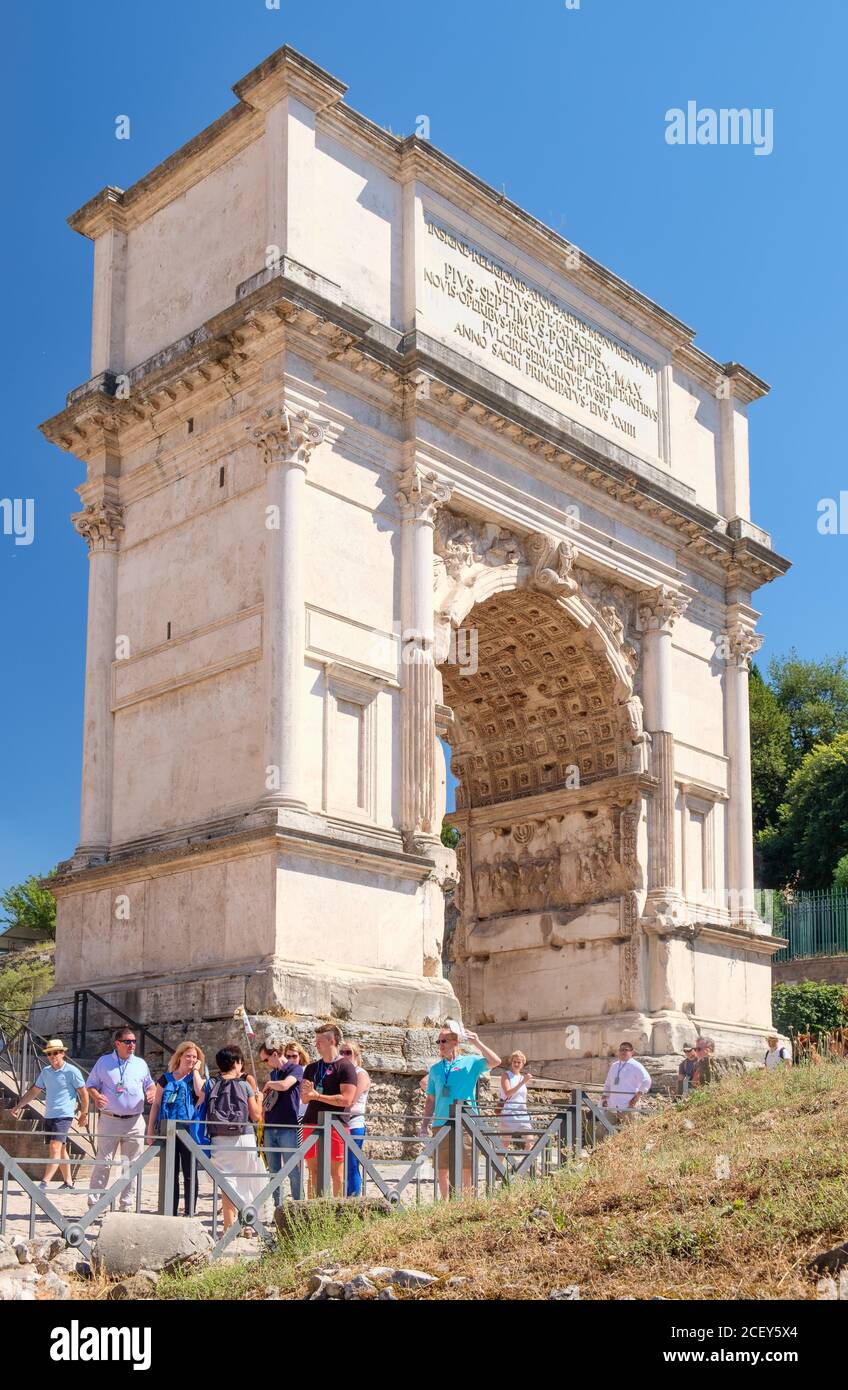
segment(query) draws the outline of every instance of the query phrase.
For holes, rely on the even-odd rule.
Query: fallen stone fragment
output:
[[[33,1284],[18,1279],[6,1278],[5,1273],[0,1275],[0,1301],[35,1301],[36,1296]]]
[[[461,1276],[452,1276],[447,1281],[448,1286],[462,1286],[466,1285],[470,1282],[468,1278]]]
[[[411,1269],[394,1269],[390,1276],[390,1283],[399,1287],[411,1289],[423,1289],[437,1282],[437,1277],[422,1271]]]
[[[17,1252],[16,1244],[9,1238],[0,1234],[0,1271],[16,1267],[19,1263],[19,1256]]]
[[[51,1269],[39,1280],[39,1287],[40,1291],[47,1294],[52,1300],[66,1300],[70,1298],[70,1285]]]
[[[369,1299],[376,1295],[378,1291],[376,1285],[366,1276],[362,1274],[357,1274],[343,1286],[343,1295],[346,1300]]]
[[[378,1301],[399,1301],[395,1292],[391,1286],[387,1286],[379,1291],[377,1297]]]
[[[568,1285],[551,1291],[548,1295],[548,1300],[573,1301],[580,1301],[580,1290],[578,1285]]]
[[[79,1251],[70,1247],[66,1247],[51,1259],[49,1268],[59,1274],[79,1274],[82,1262],[82,1257]]]
[[[158,1280],[155,1272],[144,1270],[126,1279],[113,1284],[108,1291],[106,1297],[111,1301],[140,1300],[151,1298],[155,1291]]]
[[[812,1272],[824,1273],[826,1272],[833,1273],[848,1265],[848,1242],[847,1242],[828,1251],[820,1253],[806,1267]]]
[[[132,1213],[107,1212],[103,1218],[99,1236],[94,1248],[93,1259],[97,1269],[108,1275],[121,1277],[135,1275],[140,1269],[161,1270],[179,1266],[197,1257],[206,1255],[213,1243],[200,1218]]]
[[[383,1266],[376,1266],[369,1268],[366,1272],[368,1278],[379,1281],[389,1279],[394,1272],[393,1267]]]

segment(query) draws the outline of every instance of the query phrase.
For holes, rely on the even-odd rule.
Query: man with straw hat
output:
[[[73,1183],[66,1141],[78,1107],[80,1127],[87,1125],[89,1103],[83,1073],[73,1064],[66,1061],[66,1044],[60,1039],[54,1038],[45,1042],[44,1053],[47,1061],[38,1077],[10,1113],[17,1119],[38,1090],[46,1093],[45,1116],[42,1127],[45,1139],[49,1146],[50,1161],[38,1186],[44,1191],[59,1167],[64,1178],[59,1190],[73,1189]]]

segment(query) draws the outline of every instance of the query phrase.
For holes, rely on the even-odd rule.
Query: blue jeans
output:
[[[264,1130],[263,1148],[270,1174],[277,1174],[291,1156],[291,1152],[281,1154],[280,1149],[292,1151],[298,1147],[299,1139],[299,1131],[297,1127],[281,1126],[266,1126]],[[289,1173],[289,1180],[292,1199],[299,1200],[301,1196],[301,1168],[300,1164]],[[275,1206],[279,1207],[283,1200],[282,1183],[274,1192],[273,1197]]]
[[[362,1190],[362,1167],[352,1150],[348,1148],[347,1155],[346,1180],[346,1196],[360,1197]],[[350,1127],[350,1136],[360,1144],[368,1130],[363,1124],[358,1127]]]

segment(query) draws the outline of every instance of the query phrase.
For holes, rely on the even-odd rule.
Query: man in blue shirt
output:
[[[501,1066],[501,1058],[484,1044],[473,1031],[464,1032],[464,1040],[476,1047],[483,1056],[458,1056],[459,1035],[448,1027],[441,1027],[438,1039],[440,1058],[430,1069],[426,1086],[422,1134],[427,1132],[428,1124],[437,1130],[450,1118],[452,1104],[461,1102],[476,1114],[476,1085],[479,1078],[487,1069]],[[443,1201],[449,1197],[449,1144],[445,1138],[436,1151],[436,1165],[440,1191]],[[463,1130],[463,1187],[467,1190],[471,1185],[471,1135]]]
[[[98,1059],[87,1078],[89,1094],[98,1114],[96,1161],[90,1180],[89,1206],[93,1206],[107,1185],[112,1162],[117,1153],[130,1164],[143,1152],[145,1138],[143,1112],[145,1100],[152,1102],[155,1096],[155,1084],[145,1061],[135,1055],[136,1039],[134,1029],[126,1026],[115,1031],[115,1051]],[[122,1211],[131,1211],[131,1184],[126,1184],[119,1196],[119,1206]]]
[[[46,1096],[43,1132],[49,1147],[50,1162],[45,1169],[40,1188],[45,1189],[60,1167],[63,1180],[60,1190],[73,1188],[73,1183],[66,1140],[79,1105],[79,1125],[84,1128],[88,1119],[88,1094],[82,1072],[74,1065],[66,1061],[66,1049],[62,1039],[49,1039],[44,1048],[47,1063],[33,1084],[10,1112],[17,1119],[38,1090],[43,1090]]]

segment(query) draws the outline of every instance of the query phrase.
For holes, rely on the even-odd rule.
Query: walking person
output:
[[[306,1051],[294,1039],[284,1042],[270,1037],[260,1050],[260,1057],[270,1069],[270,1078],[263,1087],[264,1125],[263,1151],[270,1174],[278,1173],[290,1156],[289,1150],[294,1151],[301,1143],[300,1106],[300,1088],[308,1058]],[[300,1200],[302,1191],[301,1166],[300,1161],[288,1176],[292,1200]],[[282,1185],[273,1192],[274,1205],[278,1207],[283,1203]]]
[[[436,1131],[451,1119],[451,1107],[456,1102],[462,1102],[472,1113],[477,1113],[476,1086],[481,1075],[487,1070],[501,1066],[501,1058],[485,1045],[474,1032],[465,1031],[462,1038],[476,1048],[482,1055],[476,1057],[457,1054],[460,1040],[458,1033],[444,1026],[438,1036],[440,1058],[429,1070],[421,1135],[426,1135],[429,1125]],[[449,1143],[444,1139],[437,1148],[435,1163],[441,1197],[446,1201],[449,1195]],[[470,1133],[463,1129],[462,1136],[463,1160],[463,1186],[467,1191],[471,1185],[472,1142]]]
[[[356,1069],[357,1085],[354,1103],[344,1115],[351,1137],[356,1139],[360,1145],[367,1132],[365,1113],[371,1081],[370,1075],[362,1066],[362,1056],[358,1045],[353,1042],[343,1041],[340,1046],[340,1057],[352,1062]],[[348,1196],[361,1197],[362,1189],[362,1166],[352,1149],[348,1149],[346,1171],[346,1192]]]
[[[180,1173],[183,1178],[185,1216],[193,1216],[195,1211],[197,1179],[195,1162],[191,1150],[179,1140],[178,1134],[191,1132],[189,1122],[194,1121],[207,1093],[207,1076],[204,1053],[198,1044],[187,1040],[179,1045],[169,1061],[168,1068],[158,1079],[147,1125],[147,1139],[149,1143],[158,1132],[163,1121],[171,1119],[179,1122],[175,1152],[173,1210],[176,1215],[179,1209]]]
[[[95,1165],[91,1174],[88,1205],[93,1206],[107,1186],[112,1164],[117,1154],[130,1165],[143,1152],[145,1138],[143,1112],[145,1099],[152,1103],[155,1096],[155,1084],[144,1059],[135,1055],[137,1040],[133,1028],[123,1027],[114,1033],[114,1051],[98,1058],[88,1077],[87,1086],[89,1096],[98,1114],[98,1123]],[[131,1211],[131,1183],[126,1183],[118,1197],[120,1210]]]
[[[353,1062],[347,1058],[342,1058],[339,1049],[342,1034],[336,1024],[327,1024],[316,1030],[315,1041],[320,1060],[307,1065],[301,1087],[301,1097],[307,1104],[304,1120],[303,1141],[315,1135],[314,1142],[307,1153],[307,1165],[309,1176],[309,1197],[316,1196],[318,1183],[318,1141],[314,1131],[328,1110],[341,1114],[350,1108],[356,1096],[357,1076]],[[345,1148],[344,1140],[334,1127],[331,1139],[331,1176],[333,1195],[339,1197],[343,1196]]]
[[[605,1083],[602,1098],[602,1106],[611,1111],[635,1110],[641,1099],[651,1089],[651,1078],[644,1066],[635,1058],[633,1044],[623,1041],[618,1048],[618,1060],[610,1066]]]
[[[259,1155],[254,1127],[261,1120],[262,1110],[255,1078],[251,1074],[244,1075],[244,1058],[240,1047],[234,1044],[223,1047],[215,1056],[219,1075],[211,1085],[208,1092],[206,1126],[211,1145],[211,1156],[215,1167],[228,1181],[243,1205],[254,1204],[266,1182],[266,1171]],[[237,1220],[238,1208],[222,1190],[224,1232]],[[246,1234],[252,1229],[245,1227]]]
[[[510,1057],[508,1069],[502,1073],[500,1084],[501,1094],[501,1106],[499,1116],[499,1127],[504,1139],[504,1145],[507,1152],[518,1138],[527,1152],[533,1147],[534,1135],[528,1108],[528,1084],[533,1078],[527,1069],[527,1057],[520,1051],[516,1051]]]
[[[88,1125],[89,1099],[82,1073],[74,1064],[67,1062],[65,1045],[61,1039],[51,1039],[46,1042],[43,1055],[48,1059],[36,1080],[9,1113],[17,1119],[37,1091],[45,1091],[45,1114],[42,1124],[42,1131],[49,1150],[50,1163],[46,1166],[39,1187],[44,1191],[59,1168],[63,1179],[60,1190],[73,1190],[73,1181],[67,1147],[67,1137],[79,1107],[79,1127]]]

